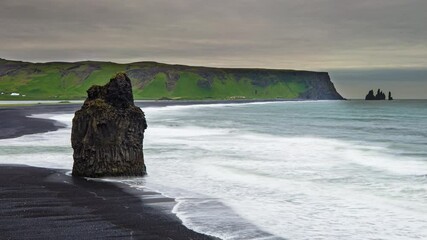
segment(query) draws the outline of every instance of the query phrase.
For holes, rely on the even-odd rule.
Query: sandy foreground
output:
[[[146,239],[213,239],[211,237],[189,230],[171,211],[176,201],[151,191],[134,189],[124,184],[91,180],[69,176],[66,170],[39,168],[21,165],[0,165],[0,239]],[[0,107],[0,139],[4,139],[18,137],[23,135],[57,130],[63,126],[52,120],[28,117],[33,114],[50,113],[72,113],[80,108],[81,104],[63,104],[61,105],[7,106]],[[162,106],[166,104],[155,103],[151,106]]]

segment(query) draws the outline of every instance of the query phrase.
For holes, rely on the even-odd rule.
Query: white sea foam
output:
[[[60,122],[67,127],[58,130],[45,133],[33,134],[26,135],[16,138],[0,140],[0,164],[24,164],[32,166],[65,169],[71,169],[72,165],[72,151],[70,141],[71,122],[72,114],[62,114],[58,115],[46,114],[37,114],[30,117],[52,119]]]
[[[400,233],[410,237],[422,236],[427,233],[418,231],[427,221],[426,215],[427,211],[425,184],[415,184],[410,187],[424,191],[418,200],[409,203],[406,199],[394,198],[395,191],[408,183],[399,183],[398,176],[427,174],[427,165],[423,161],[407,158],[397,158],[382,151],[381,147],[359,146],[339,140],[308,137],[296,137],[288,138],[244,132],[234,129],[205,129],[198,127],[184,126],[180,128],[164,126],[151,127],[146,143],[147,149],[147,165],[152,166],[148,186],[160,189],[167,189],[167,193],[172,196],[182,196],[181,189],[188,189],[199,194],[214,196],[245,218],[265,230],[280,236],[301,239],[315,237],[360,239],[361,233],[359,227],[366,231],[365,237],[381,232],[396,239]],[[197,208],[191,205],[191,197],[186,200],[186,207],[177,206],[177,212],[189,226],[207,232],[199,225],[204,221],[191,219],[187,214]],[[204,227],[220,231],[221,227],[210,221],[205,221],[208,225]],[[158,156],[153,153],[167,145],[168,149]],[[167,182],[173,182],[173,188],[165,186]],[[389,225],[395,225],[395,230],[388,229]],[[389,179],[380,179],[378,175]]]
[[[175,111],[186,110],[196,109],[217,108],[236,108],[254,105],[260,105],[283,104],[297,104],[302,102],[300,101],[265,101],[261,102],[257,102],[237,103],[221,103],[203,104],[199,104],[179,105],[175,105],[160,107],[154,106],[156,107],[148,107],[144,108],[144,112],[148,113],[161,112],[169,112],[174,111],[174,113],[178,113],[179,115],[179,112],[175,112]],[[306,102],[314,102],[312,101],[303,101]]]
[[[255,132],[245,127],[215,122],[210,116],[203,119],[203,110],[209,108],[216,114],[227,114],[224,109],[239,110],[225,103],[225,106],[180,106],[144,109],[149,121],[144,141],[144,152],[149,175],[145,178],[127,179],[123,181],[136,187],[144,186],[158,191],[167,196],[176,198],[178,203],[173,210],[185,225],[195,230],[227,239],[273,239],[274,237],[261,233],[257,229],[282,237],[293,239],[427,239],[427,168],[426,159],[395,154],[393,149],[387,148],[387,144],[374,144],[357,139],[353,141],[315,136],[287,136]],[[54,132],[30,135],[14,139],[0,140],[0,163],[20,163],[37,166],[71,169],[72,159],[69,141],[72,114],[47,117],[67,124],[67,128]],[[197,114],[195,121],[181,120],[190,114]]]

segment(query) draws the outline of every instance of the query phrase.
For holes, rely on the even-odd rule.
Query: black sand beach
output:
[[[77,178],[65,175],[64,171],[24,166],[0,165],[0,239],[137,239],[212,239],[212,238],[195,232],[186,228],[175,215],[168,210],[175,203],[173,199],[165,198],[157,193],[130,189],[125,185],[106,182],[92,181],[81,178]],[[149,194],[150,198],[143,198]]]
[[[166,198],[158,193],[132,189],[128,185],[101,181],[87,180],[66,175],[64,170],[31,167],[22,165],[0,165],[0,239],[148,239],[216,239],[188,229],[171,211],[175,203],[174,199]],[[28,116],[35,114],[44,114],[61,113],[72,114],[81,107],[81,104],[42,104],[31,106],[0,106],[0,139],[15,138],[23,135],[53,131],[65,126],[55,120],[33,118]],[[238,103],[255,102],[250,100],[240,101],[139,101],[135,104],[142,108],[180,105]],[[273,237],[271,235],[252,227],[255,236],[266,237]]]
[[[61,113],[72,113],[80,108],[81,104],[54,104],[50,105],[44,104],[39,105],[29,106],[4,106],[0,105],[0,139],[13,138],[29,134],[41,133],[50,131],[54,131],[64,126],[60,123],[49,119],[34,118],[29,116],[36,114]]]
[[[17,165],[0,165],[0,239],[146,239],[212,239],[212,237],[197,233],[185,227],[182,223],[171,211],[175,203],[174,199],[166,198],[157,193],[132,189],[126,185],[97,181],[91,181],[66,175],[65,171]],[[12,138],[28,134],[54,131],[64,126],[55,121],[28,117],[33,114],[58,113],[72,113],[80,108],[81,104],[59,104],[57,105],[47,105],[0,107],[0,139]],[[149,106],[165,105],[153,103]]]

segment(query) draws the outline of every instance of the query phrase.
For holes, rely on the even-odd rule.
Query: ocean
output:
[[[186,226],[196,231],[227,239],[427,239],[427,100],[366,101],[351,100],[347,101],[302,101],[199,105],[142,108],[146,114],[148,125],[144,141],[144,152],[148,175],[142,178],[107,179],[126,183],[133,187],[150,189],[176,199],[177,203],[173,210]],[[70,139],[72,113],[37,115],[33,117],[54,119],[67,127],[53,132],[28,135],[17,138],[0,140],[0,163],[19,164],[50,168],[71,169],[73,160]]]

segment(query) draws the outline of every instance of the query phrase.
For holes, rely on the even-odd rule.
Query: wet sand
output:
[[[142,239],[214,239],[208,236],[187,229],[175,215],[171,213],[171,209],[175,202],[171,198],[166,198],[157,193],[133,189],[123,184],[95,181],[72,177],[65,174],[65,171],[31,167],[19,165],[0,165],[0,239]]]
[[[123,184],[89,180],[66,175],[64,170],[60,170],[32,167],[20,165],[0,165],[0,239],[146,239],[213,239],[211,237],[189,230],[171,211],[175,203],[174,199],[166,198],[158,193],[132,189],[128,185]],[[9,106],[0,106],[0,139],[13,138],[28,134],[39,133],[54,131],[64,126],[60,123],[53,120],[28,117],[34,114],[65,113],[73,113],[80,108],[82,104],[59,104],[57,105]],[[154,103],[149,106],[168,106],[163,103]]]
[[[175,203],[174,199],[166,198],[157,193],[144,190],[135,190],[124,184],[87,180],[83,178],[72,177],[65,174],[65,170],[39,168],[20,165],[0,165],[0,239],[151,239],[213,239],[212,237],[201,234],[188,229],[171,211]],[[32,118],[28,116],[35,114],[73,113],[80,108],[82,104],[58,104],[46,105],[42,104],[31,106],[0,106],[0,139],[13,138],[28,134],[39,133],[54,131],[64,126],[55,120]],[[249,101],[139,101],[135,103],[142,108],[181,105],[254,102]],[[263,237],[269,235],[260,232]]]
[[[45,132],[58,130],[60,128],[65,126],[60,123],[53,120],[29,117],[34,114],[57,113],[72,113],[79,109],[81,105],[79,104],[63,104],[61,105],[46,105],[24,106],[0,106],[0,139],[13,138],[29,134],[41,133]]]

